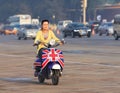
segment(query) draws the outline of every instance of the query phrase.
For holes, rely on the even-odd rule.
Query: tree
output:
[[[54,21],[56,22],[60,20],[70,19],[74,21],[78,21],[80,16],[80,0],[0,0],[0,22],[5,22],[8,17],[15,14],[25,13],[26,14],[30,14],[33,16],[31,17],[37,18],[39,15],[40,19],[48,18],[46,19],[49,19],[52,23],[53,21],[53,20],[52,16],[55,15],[55,19]],[[94,12],[96,7],[102,5],[106,2],[107,3],[116,3],[120,2],[119,0],[88,0],[88,4],[87,11],[88,18],[93,19],[94,17]]]

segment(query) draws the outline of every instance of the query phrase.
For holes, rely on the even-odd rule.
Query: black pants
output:
[[[40,63],[42,63],[42,51],[46,48],[41,48],[38,52],[37,56],[40,60]],[[39,72],[41,68],[42,67],[36,66],[35,68],[35,72]]]
[[[47,48],[41,48],[38,52],[37,57],[40,58],[41,63],[42,61],[42,51],[46,49]]]

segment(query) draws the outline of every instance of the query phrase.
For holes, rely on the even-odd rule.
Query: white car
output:
[[[39,27],[36,25],[21,25],[19,29],[17,35],[19,41],[22,37],[24,40],[25,40],[29,38],[35,39],[37,32],[38,30],[39,32]]]
[[[102,34],[106,34],[106,36],[111,35],[113,35],[114,31],[113,30],[113,23],[111,22],[105,22],[107,23],[102,23],[98,28],[98,32],[101,37]]]
[[[57,28],[57,30],[61,31],[70,23],[72,23],[72,20],[64,20],[62,21],[58,21]]]

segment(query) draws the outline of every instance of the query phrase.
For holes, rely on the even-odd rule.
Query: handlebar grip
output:
[[[33,46],[38,46],[38,44],[33,44]]]

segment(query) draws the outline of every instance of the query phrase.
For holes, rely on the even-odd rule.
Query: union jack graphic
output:
[[[46,49],[42,51],[42,68],[43,70],[45,66],[50,62],[57,62],[61,65],[62,69],[64,66],[64,61],[62,51],[58,49],[52,48],[48,48],[50,49]]]

